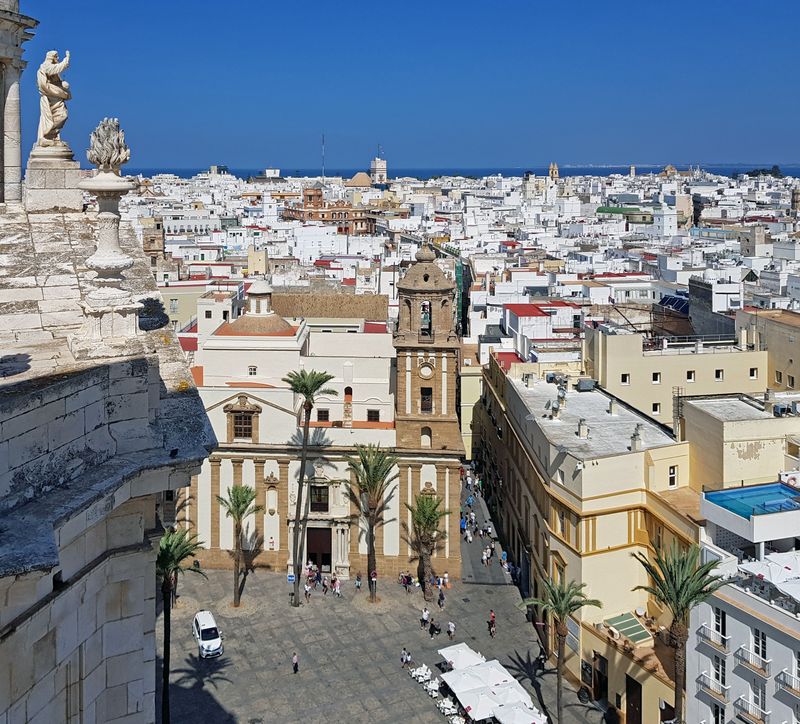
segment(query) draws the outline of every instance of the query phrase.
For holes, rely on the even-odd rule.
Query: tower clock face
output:
[[[428,379],[432,377],[433,373],[433,369],[431,365],[427,364],[424,364],[419,367],[419,375],[424,379]]]

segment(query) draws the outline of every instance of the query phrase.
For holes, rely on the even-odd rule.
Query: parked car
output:
[[[219,656],[223,654],[222,633],[218,628],[213,615],[210,611],[204,610],[195,614],[192,625],[192,632],[198,646],[200,658],[215,657]]]

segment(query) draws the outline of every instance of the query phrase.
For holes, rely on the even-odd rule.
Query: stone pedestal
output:
[[[77,187],[80,180],[80,163],[74,160],[73,154],[68,145],[63,142],[57,145],[41,147],[35,146],[29,157],[25,179],[24,205],[28,212],[46,211],[83,211],[83,192]]]

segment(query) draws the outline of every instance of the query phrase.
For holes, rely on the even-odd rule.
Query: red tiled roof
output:
[[[187,351],[198,351],[198,340],[196,336],[183,336],[179,335],[179,340],[182,350]]]
[[[191,373],[196,386],[202,386],[204,383],[204,366],[195,366],[190,368]]]
[[[511,364],[523,362],[525,361],[515,352],[495,352],[495,357],[503,370],[507,372],[509,371]]]
[[[509,311],[518,317],[549,316],[539,305],[528,303],[520,303],[516,304],[505,304],[503,308]]]
[[[356,286],[356,279],[354,278],[346,278],[342,280],[342,285],[347,286]]]
[[[364,333],[387,333],[387,326],[385,322],[374,322],[364,321]]]

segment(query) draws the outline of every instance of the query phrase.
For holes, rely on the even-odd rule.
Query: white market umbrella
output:
[[[496,687],[492,689],[492,694],[496,701],[501,705],[511,705],[520,704],[530,709],[534,709],[532,697],[518,682],[514,681]]]
[[[457,698],[462,693],[473,690],[487,688],[487,683],[478,674],[474,672],[475,666],[466,669],[456,670],[442,674],[441,678],[448,686]]]
[[[767,557],[762,560],[750,561],[739,565],[740,569],[760,579],[773,584],[778,584],[789,579],[798,577],[798,572],[792,573],[791,568]]]
[[[476,665],[469,668],[468,671],[473,672],[483,680],[485,686],[494,687],[516,681],[509,671],[503,667],[498,660],[494,659]]]
[[[482,720],[493,716],[493,712],[498,707],[498,703],[494,698],[490,689],[485,688],[463,692],[459,697],[459,701],[469,717],[473,720]]]
[[[519,704],[510,704],[496,707],[492,714],[497,721],[501,724],[547,724],[547,717],[536,710],[529,709]]]
[[[453,670],[460,670],[486,661],[480,653],[473,650],[464,642],[438,650],[439,655],[450,664]]]

